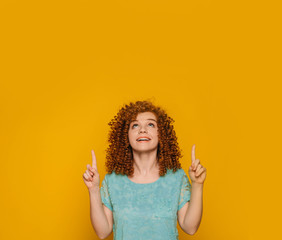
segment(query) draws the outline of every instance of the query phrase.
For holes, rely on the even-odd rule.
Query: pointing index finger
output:
[[[96,157],[94,151],[95,150],[91,150],[92,156],[92,167],[96,169],[97,171],[97,166]]]
[[[195,161],[195,143],[192,147],[192,165]]]

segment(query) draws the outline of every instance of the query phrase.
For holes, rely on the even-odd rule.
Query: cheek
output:
[[[152,134],[154,138],[157,142],[159,141],[158,132],[156,131]]]
[[[157,138],[159,134],[158,131],[158,130],[155,130],[154,134]]]
[[[133,132],[129,132],[128,137],[130,143],[134,141],[135,140],[135,136]]]

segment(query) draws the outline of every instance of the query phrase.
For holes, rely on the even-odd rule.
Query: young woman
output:
[[[138,101],[123,106],[109,124],[111,128],[108,139],[110,144],[107,150],[106,161],[107,173],[99,190],[100,180],[94,151],[92,149],[92,167],[87,163],[87,170],[83,175],[83,179],[89,191],[90,199],[90,215],[93,228],[100,239],[105,239],[114,231],[114,240],[178,240],[177,221],[184,232],[190,235],[195,234],[201,222],[203,203],[203,184],[206,177],[206,170],[195,157],[195,144],[192,148],[192,163],[189,169],[189,174],[192,185],[189,180],[179,161],[181,155],[173,125],[174,120],[166,114],[164,110],[148,101]]]

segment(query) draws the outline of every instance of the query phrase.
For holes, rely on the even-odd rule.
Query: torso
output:
[[[114,240],[122,239],[127,240],[135,239],[142,240],[148,239],[161,240],[178,240],[177,219],[177,212],[190,198],[190,191],[191,187],[184,182],[188,179],[183,169],[174,172],[168,169],[166,175],[158,179],[158,175],[150,173],[147,177],[136,176],[129,179],[126,175],[114,173],[106,174],[105,178],[100,189],[102,201],[113,213],[113,224]],[[136,182],[138,181],[147,182],[147,184],[141,184]]]

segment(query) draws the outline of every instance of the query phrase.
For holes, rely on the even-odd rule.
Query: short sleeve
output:
[[[179,201],[178,206],[178,210],[179,210],[184,206],[186,202],[190,201],[191,189],[191,185],[187,176],[185,172],[183,170],[183,174],[181,182],[181,187]]]
[[[101,189],[100,187],[100,192],[102,203],[112,211],[113,211],[112,203],[111,202],[109,193],[108,188],[107,180],[106,175],[104,179],[102,182]]]

